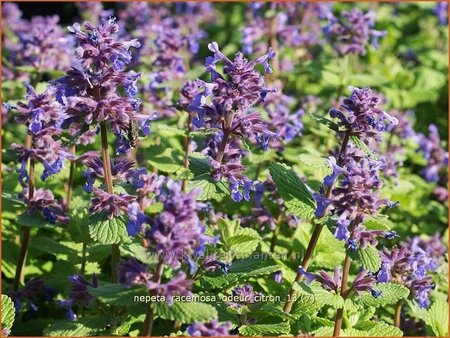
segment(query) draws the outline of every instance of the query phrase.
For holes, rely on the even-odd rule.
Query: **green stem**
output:
[[[22,228],[22,233],[23,231],[21,246],[19,254],[18,261],[16,268],[15,276],[13,284],[13,290],[17,291],[21,282],[24,282],[24,267],[30,238],[30,234],[31,228],[27,226]],[[35,186],[35,163],[34,159],[30,159],[30,165],[28,187],[28,196],[29,200],[32,200],[34,196]]]
[[[395,327],[400,328],[401,316],[402,306],[403,304],[401,300],[399,300],[396,305],[395,309],[394,318],[394,326],[397,326]]]
[[[103,121],[100,125],[101,138],[102,150],[102,157],[104,170],[104,174],[106,189],[109,194],[113,194],[113,183],[111,167],[111,161],[109,153],[109,148],[107,134],[107,122]],[[120,259],[120,252],[118,244],[112,244],[111,269],[111,273],[112,283],[117,283],[118,278],[117,271],[118,266]]]

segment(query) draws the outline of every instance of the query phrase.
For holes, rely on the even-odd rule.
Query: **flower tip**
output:
[[[208,49],[213,52],[216,53],[219,51],[219,47],[217,42],[214,41],[208,44]]]

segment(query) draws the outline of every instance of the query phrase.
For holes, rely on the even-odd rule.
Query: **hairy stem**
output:
[[[67,187],[66,197],[65,210],[69,210],[71,199],[73,188],[73,184],[75,168],[75,161],[71,161],[70,166],[69,177]],[[70,150],[71,154],[75,155],[76,151],[76,145],[75,144],[71,145]]]
[[[111,162],[109,152],[109,148],[107,134],[107,122],[103,121],[100,125],[101,136],[102,152],[102,158],[103,162],[105,183],[108,194],[113,194],[113,183],[111,167]],[[112,244],[111,270],[112,283],[117,283],[118,278],[117,274],[117,270],[120,259],[120,252],[118,244]]]
[[[30,238],[30,234],[31,228],[29,227],[23,227],[22,234],[22,239],[21,246],[18,259],[13,286],[14,291],[18,290],[20,283],[24,281],[24,267]],[[35,185],[35,163],[34,159],[30,159],[29,177],[28,186],[28,197],[30,201],[34,197]]]
[[[399,300],[396,305],[395,309],[394,318],[394,326],[398,328],[400,328],[401,317],[402,307],[403,304],[401,300]]]
[[[143,336],[147,337],[151,336],[153,327],[154,317],[154,313],[151,304],[149,304],[147,308],[146,316],[145,318],[143,330]],[[164,266],[162,259],[160,259],[157,266],[155,270],[155,273],[153,277],[153,282],[158,283],[160,282]],[[150,295],[153,296],[155,295],[153,291],[150,291]]]
[[[323,224],[315,223],[313,233],[308,244],[305,254],[301,263],[304,270],[307,270],[312,259],[313,254],[321,233],[323,228]],[[347,148],[351,131],[347,131],[344,136],[341,147],[338,154],[337,159],[337,164],[342,165],[343,160],[343,156],[345,155]],[[292,309],[293,304],[296,299],[297,292],[294,288],[294,285],[292,285],[288,296],[283,309],[286,313],[290,313]],[[333,189],[334,185],[332,185],[325,189],[325,197],[329,198]],[[294,284],[302,281],[304,276],[297,272],[296,278]]]

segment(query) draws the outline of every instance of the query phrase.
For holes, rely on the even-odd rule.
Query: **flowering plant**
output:
[[[446,112],[448,105],[448,35],[447,3],[307,3],[301,2],[205,3],[183,2],[66,3],[64,13],[48,7],[48,15],[30,17],[30,4],[9,2],[2,5],[2,129],[2,274],[1,331],[3,336],[448,336],[448,165]]]

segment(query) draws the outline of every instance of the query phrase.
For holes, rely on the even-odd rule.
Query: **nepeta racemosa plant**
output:
[[[335,219],[336,225],[335,235],[337,239],[344,240],[348,251],[355,252],[377,243],[376,236],[383,236],[389,238],[395,237],[395,232],[390,232],[366,229],[363,224],[368,216],[373,216],[380,210],[383,205],[393,205],[386,199],[381,199],[379,189],[383,186],[378,173],[383,167],[383,163],[372,158],[366,143],[382,141],[381,134],[388,126],[397,124],[397,120],[381,110],[378,106],[380,99],[368,88],[361,89],[350,87],[352,95],[343,101],[343,110],[331,109],[329,113],[330,117],[338,119],[338,123],[332,127],[342,135],[341,147],[336,155],[329,158],[327,164],[332,172],[324,178],[323,184],[319,192],[313,194],[316,204],[315,217],[321,219],[331,214],[331,219]],[[314,249],[323,227],[319,221],[316,226],[296,279],[299,283],[306,274]],[[350,256],[347,254],[342,273],[342,283],[340,283],[340,294],[345,300],[349,295],[347,288],[347,282],[350,265]],[[284,308],[286,312],[290,312],[297,291],[293,287]],[[341,306],[338,310],[335,329],[335,335],[339,334],[343,311]],[[368,284],[371,290],[373,284]],[[378,292],[373,292],[376,297]]]
[[[276,133],[268,130],[260,114],[248,111],[254,104],[264,99],[268,93],[276,90],[265,88],[264,77],[254,69],[256,65],[261,64],[267,74],[272,72],[268,62],[275,57],[275,53],[270,49],[268,54],[251,61],[247,60],[242,53],[237,53],[233,61],[221,53],[217,43],[213,42],[208,45],[210,51],[214,52],[214,56],[207,58],[205,66],[207,70],[211,75],[212,84],[205,84],[203,91],[197,94],[188,109],[197,115],[193,118],[193,124],[198,128],[209,128],[217,130],[216,135],[209,139],[206,152],[209,157],[209,163],[212,168],[211,174],[215,181],[224,178],[228,179],[232,199],[237,202],[243,199],[250,200],[250,194],[253,189],[253,182],[244,174],[245,169],[240,162],[243,155],[243,151],[240,145],[240,141],[250,140],[258,143],[261,147],[266,148],[269,142],[277,137]],[[220,61],[224,62],[223,75],[217,71],[216,64]]]
[[[117,40],[117,35],[119,28],[114,19],[108,19],[95,26],[85,22],[82,28],[77,22],[68,29],[73,33],[78,43],[75,55],[77,62],[65,76],[55,81],[58,91],[58,99],[64,106],[67,116],[62,126],[66,128],[78,128],[78,133],[73,137],[76,139],[89,130],[99,128],[101,136],[104,186],[93,188],[88,181],[88,190],[94,191],[90,211],[95,219],[94,225],[91,226],[91,236],[98,240],[112,245],[113,250],[112,263],[112,278],[114,282],[117,278],[117,266],[119,258],[118,243],[123,240],[126,235],[125,226],[123,219],[129,204],[135,201],[135,197],[131,196],[124,192],[118,192],[114,190],[112,167],[109,151],[108,136],[109,129],[116,137],[115,148],[117,154],[127,153],[131,148],[136,146],[139,130],[145,135],[150,134],[150,122],[154,117],[139,113],[140,101],[136,96],[138,92],[137,83],[142,74],[131,71],[126,71],[126,67],[132,60],[130,48],[137,48],[141,45],[137,40],[123,41]],[[113,228],[106,238],[101,238],[105,224],[109,224]],[[122,96],[119,89],[123,89],[128,96]]]
[[[61,131],[61,124],[65,117],[64,111],[59,103],[55,102],[55,87],[49,87],[39,95],[32,86],[27,83],[26,87],[27,93],[26,97],[27,103],[18,102],[17,107],[9,105],[12,110],[17,110],[16,120],[27,127],[27,133],[30,137],[30,144],[23,146],[12,143],[11,148],[18,153],[18,159],[20,166],[18,170],[20,183],[23,189],[19,196],[28,209],[23,215],[23,236],[14,282],[14,290],[17,291],[21,280],[30,236],[30,222],[33,217],[42,217],[51,223],[67,221],[62,205],[57,202],[51,190],[36,189],[36,164],[42,164],[44,168],[41,178],[42,181],[60,172],[66,159],[72,157],[57,138]]]

